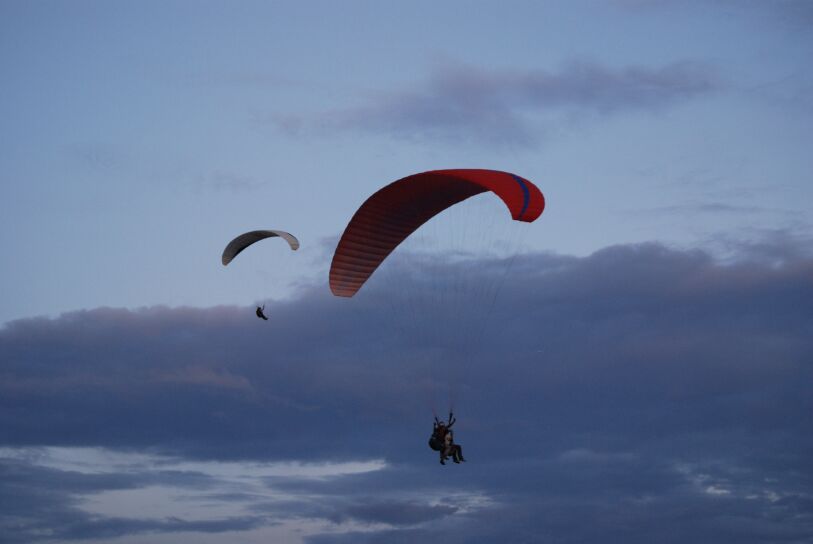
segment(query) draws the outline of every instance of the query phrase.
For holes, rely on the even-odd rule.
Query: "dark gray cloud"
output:
[[[719,89],[722,84],[715,70],[701,63],[686,61],[655,67],[634,66],[618,68],[583,61],[569,63],[557,72],[540,70],[527,72],[511,71],[492,71],[457,63],[444,63],[437,65],[422,88],[388,92],[372,97],[365,106],[323,113],[314,118],[298,116],[277,116],[274,121],[282,129],[293,132],[304,130],[361,130],[387,134],[400,139],[432,138],[513,146],[533,145],[544,132],[567,118],[580,115],[660,109]]]
[[[169,486],[184,489],[205,489],[216,484],[212,478],[201,473],[157,470],[111,473],[85,473],[38,466],[29,460],[0,458],[0,541],[11,543],[47,540],[63,541],[113,538],[125,535],[150,533],[193,532],[216,533],[251,529],[267,523],[260,515],[207,520],[186,520],[169,516],[162,519],[140,519],[135,511],[131,517],[107,517],[95,515],[81,507],[81,497],[105,491],[138,489],[153,485]]]
[[[50,527],[63,539],[149,532],[238,530],[287,519],[315,520],[338,528],[310,539],[314,542],[391,542],[438,538],[454,542],[550,541],[555,542],[813,542],[813,401],[809,389],[813,379],[813,270],[810,248],[780,237],[742,248],[740,258],[723,264],[702,251],[678,251],[655,244],[610,247],[584,258],[545,254],[516,257],[480,338],[463,350],[456,321],[436,300],[420,298],[421,309],[410,306],[422,281],[450,287],[463,275],[473,287],[505,270],[505,260],[429,262],[432,275],[409,279],[410,267],[395,271],[387,281],[373,281],[353,300],[332,298],[324,285],[305,288],[290,301],[275,303],[270,323],[258,321],[249,307],[101,309],[9,322],[0,331],[0,439],[5,447],[52,445],[121,448],[169,453],[185,458],[326,461],[384,458],[385,469],[328,478],[266,477],[262,484],[287,500],[223,490],[202,474],[170,470],[96,476],[43,472],[20,464],[5,471],[0,486],[4,504],[21,496],[16,510],[0,509],[0,524],[19,541],[33,540],[33,527]],[[209,499],[240,503],[247,514],[198,526],[175,520],[85,519],[73,505],[77,496],[103,489],[140,489],[157,482],[208,493]],[[432,390],[439,409],[445,409],[447,378],[452,377],[460,420],[457,431],[469,462],[442,468],[426,445]],[[419,326],[405,324],[413,310],[419,310]],[[458,311],[461,319],[473,309],[463,304]],[[351,524],[368,529],[346,533]]]
[[[364,496],[349,500],[338,498],[334,495],[329,499],[292,502],[259,509],[275,513],[275,515],[291,514],[304,515],[313,519],[322,519],[337,524],[351,521],[369,525],[382,524],[399,527],[407,527],[441,519],[456,513],[460,508],[453,504],[429,504],[424,500],[401,500],[368,496]],[[401,475],[390,473],[391,477]],[[322,485],[323,489],[330,485]],[[370,489],[365,490],[368,494]]]
[[[71,540],[97,539],[101,540],[136,534],[188,532],[219,533],[234,531],[243,531],[256,528],[262,525],[262,520],[255,518],[240,518],[217,520],[201,520],[189,521],[178,518],[170,518],[162,520],[153,520],[109,517],[100,519],[86,515],[81,516],[48,535],[48,539]],[[36,532],[31,540],[39,539]]]

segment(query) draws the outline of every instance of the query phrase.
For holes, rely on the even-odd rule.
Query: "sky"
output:
[[[0,542],[90,543],[273,542],[313,544],[443,541],[585,543],[628,542],[813,543],[813,215],[813,92],[813,4],[805,0],[621,0],[561,2],[65,2],[0,0],[0,239],[5,250],[0,273]],[[326,284],[332,253],[353,212],[378,188],[412,173],[445,168],[487,168],[513,172],[537,184],[548,205],[536,223],[518,225],[487,194],[462,204],[415,233],[352,300],[333,297]],[[452,408],[467,463],[442,467],[426,444],[433,416]],[[292,253],[280,240],[263,241],[223,267],[219,255],[232,237],[253,229],[282,229],[297,235],[302,249]],[[254,304],[267,304],[268,323],[254,317]]]

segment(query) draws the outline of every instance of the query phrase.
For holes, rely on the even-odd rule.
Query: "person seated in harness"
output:
[[[436,417],[433,426],[433,432],[430,438],[429,443],[430,448],[440,453],[440,463],[445,465],[445,461],[451,456],[455,463],[465,462],[462,453],[462,449],[460,445],[454,443],[454,437],[451,428],[456,421],[452,413],[450,412],[448,424]]]

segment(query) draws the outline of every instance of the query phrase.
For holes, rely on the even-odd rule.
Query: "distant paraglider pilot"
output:
[[[260,241],[271,238],[279,238],[287,242],[291,250],[297,250],[300,246],[298,239],[288,232],[277,230],[256,230],[241,234],[228,243],[221,256],[221,262],[226,267],[233,259],[247,248]],[[264,313],[264,306],[257,306],[255,313],[257,317],[263,320],[268,320],[268,318]]]
[[[454,443],[454,437],[451,428],[456,420],[450,411],[449,418],[449,423],[439,420],[436,416],[433,426],[433,432],[430,438],[429,443],[430,448],[440,453],[440,463],[445,465],[445,461],[451,456],[455,463],[465,462],[462,453],[462,449],[460,445]]]

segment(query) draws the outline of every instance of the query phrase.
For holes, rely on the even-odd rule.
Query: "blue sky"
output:
[[[813,357],[811,308],[813,127],[813,6],[805,0],[733,1],[620,0],[565,2],[28,2],[0,0],[0,237],[6,254],[0,263],[0,433],[0,504],[17,504],[0,522],[10,541],[214,542],[229,539],[310,543],[416,541],[433,534],[468,542],[529,541],[540,542],[671,541],[808,542],[813,533],[809,385]],[[353,212],[375,189],[411,173],[444,168],[490,168],[511,171],[538,184],[549,206],[515,245],[510,270],[495,255],[479,254],[470,263],[422,255],[438,276],[415,278],[409,247],[361,298],[346,301],[330,298],[326,280],[332,250]],[[442,472],[425,444],[428,397],[440,397],[452,381],[461,415],[460,440],[478,461]],[[454,335],[434,294],[507,276],[496,303],[474,346]],[[297,254],[269,241],[223,268],[219,254],[232,236],[257,228],[288,229],[303,242]],[[250,306],[268,300],[274,319],[263,328]],[[494,437],[509,421],[517,449]],[[448,345],[428,345],[448,333]]]
[[[99,306],[250,304],[269,283],[262,275],[231,284],[217,264],[218,252],[231,235],[256,227],[295,230],[310,252],[337,236],[364,197],[387,182],[418,171],[452,167],[485,167],[514,171],[538,183],[552,204],[531,242],[536,249],[583,255],[612,244],[653,240],[689,247],[731,238],[752,240],[773,229],[809,236],[810,166],[809,15],[805,2],[622,2],[423,4],[403,8],[379,3],[190,3],[3,2],[2,65],[6,83],[2,87],[2,237],[10,259],[3,260],[3,320]],[[295,274],[325,272],[310,262]],[[268,294],[285,295],[277,286]]]

